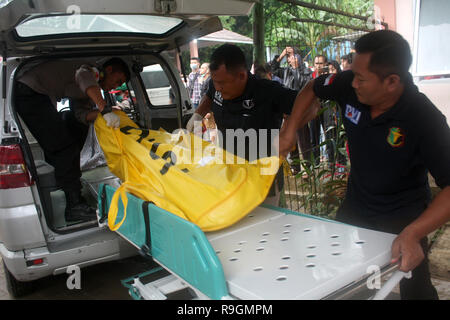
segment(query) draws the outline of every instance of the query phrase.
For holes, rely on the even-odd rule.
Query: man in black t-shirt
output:
[[[226,44],[215,50],[210,59],[210,66],[211,78],[208,91],[201,101],[198,108],[186,126],[189,131],[194,131],[194,121],[200,122],[208,112],[213,112],[218,131],[219,145],[229,152],[251,161],[273,155],[279,156],[277,150],[272,150],[271,145],[274,135],[270,130],[280,130],[283,114],[290,114],[297,92],[283,87],[279,83],[264,79],[258,79],[248,72],[244,54],[238,46]],[[282,169],[278,171],[276,180],[277,190],[281,190],[283,183]],[[268,196],[275,196],[275,182]],[[271,203],[277,205],[278,194]],[[256,138],[256,142],[251,140],[252,132]]]
[[[356,44],[356,53],[351,70],[337,75],[324,75],[310,82],[297,98],[291,115],[281,132],[279,140],[280,155],[286,155],[295,141],[295,131],[311,118],[306,115],[311,101],[317,97],[337,101],[340,105],[348,141],[351,167],[346,196],[337,214],[337,220],[366,228],[398,234],[392,245],[392,263],[399,263],[401,271],[412,271],[412,278],[401,280],[400,287],[402,299],[437,299],[437,292],[431,284],[427,261],[427,235],[450,220],[450,130],[445,118],[426,96],[418,92],[408,71],[412,60],[408,43],[398,33],[383,30],[370,33],[359,39]],[[442,190],[431,202],[427,173],[434,177],[437,184]]]

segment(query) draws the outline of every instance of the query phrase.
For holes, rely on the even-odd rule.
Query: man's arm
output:
[[[425,237],[431,232],[443,225],[450,220],[450,128],[444,115],[427,99],[422,95],[418,95],[417,100],[421,107],[414,111],[419,113],[415,116],[417,121],[414,125],[420,138],[418,141],[418,151],[427,169],[434,178],[436,183],[441,189],[430,204],[415,221],[405,227],[394,242],[392,248],[392,257],[394,263],[398,261],[401,254],[400,266],[402,270],[409,271],[418,265],[423,260],[423,254],[422,250],[418,244],[419,240]]]
[[[186,125],[186,129],[190,132],[194,132],[194,128],[195,122],[201,122],[205,116],[205,115],[211,111],[212,100],[211,99],[208,95],[204,95],[198,107],[193,114]]]
[[[93,111],[89,111],[86,116],[86,121],[87,123],[94,122],[96,119],[98,115],[99,111],[97,110],[91,110]]]
[[[94,73],[95,73],[93,68],[87,65],[83,65],[78,69],[76,70],[75,75],[75,80],[80,89],[97,105],[100,111],[102,111],[106,105],[106,101],[103,99],[100,86],[99,86]]]
[[[91,100],[98,106],[100,112],[103,111],[103,110],[106,105],[106,101],[104,100],[99,86],[91,86],[86,89],[86,93]]]
[[[98,106],[98,112],[94,111],[89,112],[86,116],[86,121],[93,121],[97,118],[98,114],[104,111],[103,117],[105,120],[108,127],[117,128],[120,126],[120,117],[113,113],[111,108],[105,110],[107,103],[103,98],[101,94],[100,87],[96,86],[91,86],[86,89],[86,93],[91,100]]]
[[[420,244],[420,240],[450,220],[450,186],[448,186],[441,190],[428,207],[420,216],[403,230],[394,241],[392,247],[392,259],[391,263],[395,263],[399,262],[401,271],[408,272],[418,266],[424,258],[424,254]]]
[[[106,112],[103,116],[108,127],[118,128],[120,124],[120,118],[109,110],[105,110],[107,103],[103,98],[101,93],[101,89],[98,84],[94,72],[95,71],[91,66],[83,65],[76,71],[75,76],[75,80],[80,89],[98,106],[99,112]],[[81,121],[88,121],[95,120],[98,113],[91,112],[87,115]]]
[[[200,114],[203,117],[208,113],[211,111],[212,101],[210,97],[206,95],[204,95],[200,102],[200,103],[198,107],[195,112],[196,113]]]
[[[285,157],[290,152],[296,141],[297,135],[296,137],[297,130],[301,128],[316,116],[318,111],[318,104],[316,102],[317,98],[313,90],[314,80],[310,80],[307,84],[300,92],[297,96],[294,102],[294,106],[291,114],[281,129],[279,139],[279,152],[280,156]]]
[[[277,63],[278,62],[282,62],[281,61],[284,57],[285,55],[286,57],[287,52],[286,47],[282,52],[278,58],[276,58]]]

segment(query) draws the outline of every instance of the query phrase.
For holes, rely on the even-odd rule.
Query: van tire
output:
[[[19,298],[32,293],[35,289],[35,283],[34,281],[26,282],[19,281],[15,279],[15,278],[7,268],[3,260],[3,265],[6,281],[7,289],[10,295],[14,298]]]

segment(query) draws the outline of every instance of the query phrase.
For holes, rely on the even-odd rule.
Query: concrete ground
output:
[[[70,290],[67,287],[68,274],[64,274],[48,277],[43,279],[37,280],[35,292],[18,300],[127,300],[131,299],[127,289],[122,285],[121,281],[133,276],[157,267],[157,264],[152,261],[147,260],[139,256],[129,258],[118,261],[109,262],[81,269],[81,290],[74,289]],[[14,300],[7,291],[5,276],[2,265],[0,263],[0,300]]]

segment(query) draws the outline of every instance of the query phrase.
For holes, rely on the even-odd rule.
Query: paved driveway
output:
[[[99,299],[106,300],[127,300],[131,299],[126,288],[121,283],[121,281],[135,275],[149,270],[157,266],[157,264],[138,256],[114,262],[109,262],[81,269],[81,289],[75,289],[69,290],[67,287],[68,274],[62,274],[57,276],[53,276],[38,280],[36,283],[37,291],[21,299],[42,300],[69,300],[74,299],[95,300]],[[7,293],[5,276],[0,257],[0,300],[9,300],[14,299]]]

